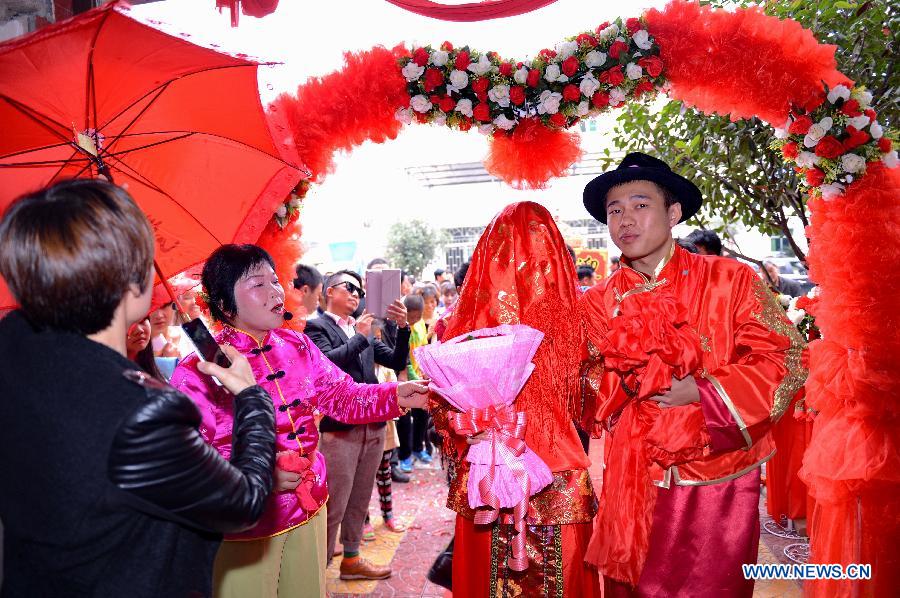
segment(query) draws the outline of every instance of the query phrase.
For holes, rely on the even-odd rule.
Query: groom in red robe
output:
[[[752,596],[753,582],[743,578],[741,563],[756,563],[759,533],[760,466],[775,453],[770,431],[807,377],[800,359],[805,344],[761,279],[748,266],[726,258],[690,254],[675,243],[670,229],[699,211],[703,198],[695,184],[672,172],[664,162],[641,153],[631,153],[614,169],[592,180],[584,190],[584,205],[595,218],[607,224],[614,243],[622,250],[621,269],[582,296],[580,308],[588,333],[590,357],[582,369],[585,405],[593,416],[587,424],[605,431],[605,466],[599,514],[587,557],[604,575],[607,596]]]

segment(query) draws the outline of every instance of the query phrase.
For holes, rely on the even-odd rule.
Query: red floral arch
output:
[[[706,113],[728,114],[733,119],[758,117],[776,126],[776,150],[803,175],[811,196],[810,273],[821,289],[815,316],[824,338],[810,344],[810,377],[807,384],[808,404],[819,412],[804,463],[804,474],[817,505],[811,522],[813,563],[872,563],[873,579],[861,593],[879,595],[900,586],[900,505],[896,499],[900,484],[900,403],[900,338],[897,334],[900,279],[890,275],[900,240],[900,172],[896,168],[895,134],[884,130],[870,106],[871,95],[837,70],[833,46],[821,44],[796,22],[767,16],[757,9],[716,10],[693,3],[672,2],[663,10],[650,10],[639,19],[618,20],[573,37],[525,63],[444,43],[438,48],[380,48],[346,55],[345,69],[300,85],[295,96],[281,96],[269,107],[274,116],[287,122],[303,160],[313,173],[312,184],[320,183],[333,168],[332,155],[368,140],[380,142],[397,137],[403,121],[439,124],[464,131],[475,127],[492,136],[486,168],[511,184],[534,188],[563,173],[580,155],[577,135],[566,130],[579,120],[660,90]],[[809,586],[818,595],[850,595],[851,581],[818,581]],[[263,243],[276,246],[280,228],[273,221]],[[297,209],[285,206],[288,220]]]

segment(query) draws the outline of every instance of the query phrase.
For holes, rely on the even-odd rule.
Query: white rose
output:
[[[820,287],[818,286],[814,286],[807,292],[807,297],[812,299],[818,297],[820,292]]]
[[[839,197],[843,195],[844,190],[844,186],[839,183],[835,182],[834,183],[826,184],[821,186],[820,189],[823,199],[827,200],[831,200]]]
[[[860,115],[860,116],[849,118],[847,122],[848,125],[852,126],[858,130],[862,130],[866,126],[869,124],[871,119],[865,115]]]
[[[585,55],[584,59],[585,65],[589,68],[595,68],[600,66],[604,64],[606,60],[607,56],[606,54],[597,50],[592,50]]]
[[[482,54],[480,57],[478,62],[472,63],[468,66],[468,70],[479,76],[482,76],[490,72],[494,67],[486,55]]]
[[[859,102],[862,109],[869,107],[873,98],[873,94],[866,90],[860,88],[856,88],[851,92],[851,96],[855,98]]]
[[[560,74],[556,81],[559,83],[568,82],[569,80],[568,76],[564,74]]]
[[[898,159],[898,154],[897,150],[892,150],[892,151],[882,156],[881,161],[889,168],[895,168],[900,162]]]
[[[454,89],[459,90],[464,88],[468,85],[469,77],[466,72],[461,70],[455,69],[449,75],[450,84]]]
[[[827,93],[827,98],[830,103],[835,104],[839,98],[840,99],[846,100],[850,98],[850,89],[843,85],[838,85],[830,90],[828,94]]]
[[[824,128],[819,124],[817,123],[812,125],[804,138],[804,145],[811,148],[816,146],[819,141],[825,136],[826,132]]]
[[[609,95],[610,101],[609,99],[610,106],[615,107],[619,106],[625,102],[626,96],[625,92],[619,88],[615,88],[610,91]]]
[[[864,169],[866,164],[865,159],[858,155],[853,153],[848,153],[841,156],[841,166],[844,171],[850,173],[857,173]]]
[[[649,38],[649,31],[642,29],[633,34],[632,38],[639,49],[648,50],[652,47],[652,43]]]
[[[459,100],[456,104],[455,111],[463,115],[471,118],[473,115],[473,109],[472,100],[463,98]]]
[[[524,67],[520,68],[514,73],[513,78],[516,83],[520,85],[524,85],[527,81],[528,69]]]
[[[796,326],[802,321],[806,314],[803,310],[790,310],[786,314],[792,323]]]
[[[499,128],[504,130],[508,130],[512,129],[515,125],[517,121],[507,118],[503,113],[494,119],[493,123]]]
[[[554,114],[558,112],[560,104],[562,100],[562,94],[546,90],[541,93],[539,100],[538,110],[539,114]]]
[[[787,139],[789,136],[787,129],[778,128],[774,128],[774,135],[776,139]]]
[[[873,121],[869,129],[872,138],[877,140],[883,136],[883,128],[878,121]]]
[[[614,23],[607,27],[599,33],[599,37],[603,40],[607,40],[615,37],[619,32],[619,27]]]
[[[573,55],[578,50],[578,44],[574,41],[564,41],[566,42],[561,42],[556,45],[555,49],[557,53],[556,60],[560,62]]]
[[[488,98],[502,107],[509,107],[510,103],[509,94],[510,89],[508,85],[496,85],[488,91]]]
[[[437,50],[432,53],[430,60],[432,64],[438,67],[441,67],[446,65],[449,59],[449,53],[445,51],[441,50]]]
[[[581,101],[576,108],[576,114],[578,117],[582,117],[588,114],[590,110],[590,105],[588,101]]]
[[[403,67],[402,72],[407,81],[414,81],[421,77],[425,70],[425,68],[419,65],[412,61],[410,61],[407,65]]]
[[[810,168],[815,165],[819,162],[819,157],[812,152],[805,151],[801,151],[797,157],[795,161],[798,166],[802,168]]]
[[[628,79],[635,80],[642,78],[643,71],[642,67],[634,63],[628,63],[625,68],[625,73]]]
[[[477,131],[483,135],[490,135],[493,131],[493,125],[490,123],[485,123],[478,126]]]
[[[784,294],[778,294],[777,299],[782,307],[787,308],[791,306],[791,302],[792,296]]]
[[[447,118],[446,114],[442,112],[438,112],[433,118],[431,122],[435,125],[442,126],[446,125]]]
[[[433,106],[431,102],[427,96],[419,94],[411,98],[410,103],[411,107],[416,111],[422,113],[428,112]]]
[[[595,92],[599,89],[601,83],[591,74],[589,73],[584,76],[579,86],[579,88],[582,94],[587,97],[592,97]]]
[[[818,124],[823,128],[826,133],[830,130],[833,125],[833,118],[826,116],[820,120]]]
[[[555,82],[560,78],[561,74],[561,70],[558,64],[550,64],[546,67],[544,75],[544,79],[549,82]]]
[[[408,108],[399,108],[395,114],[395,118],[399,121],[405,124],[411,124],[413,116],[413,111]]]
[[[281,204],[276,210],[275,215],[279,218],[283,218],[287,216],[287,207],[283,204]]]

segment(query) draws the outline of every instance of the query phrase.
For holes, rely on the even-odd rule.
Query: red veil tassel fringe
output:
[[[776,126],[784,124],[792,104],[810,110],[824,99],[823,81],[830,87],[843,83],[849,86],[850,80],[838,71],[834,54],[836,46],[820,44],[811,33],[795,21],[768,16],[757,8],[739,9],[731,12],[700,5],[694,2],[672,1],[661,11],[653,9],[646,13],[648,29],[660,46],[660,56],[666,66],[665,76],[672,87],[669,95],[708,114],[728,114],[734,120],[756,116]]]
[[[806,385],[808,407],[819,411],[800,474],[815,501],[811,524],[811,561],[816,563],[871,564],[873,581],[825,580],[805,583],[811,596],[892,596],[900,586],[900,460],[900,340],[900,279],[893,274],[900,252],[900,169],[888,169],[879,163],[870,163],[865,176],[848,187],[845,196],[831,201],[811,200],[811,247],[809,258],[811,278],[821,284],[816,316],[823,338],[810,344],[810,376]]]

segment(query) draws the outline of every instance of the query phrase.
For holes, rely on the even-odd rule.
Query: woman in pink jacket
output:
[[[262,518],[255,527],[243,533],[227,536],[217,556],[214,572],[214,592],[217,597],[325,596],[326,504],[328,497],[325,460],[317,450],[319,437],[314,410],[347,423],[369,423],[397,418],[402,409],[425,406],[426,387],[413,383],[359,384],[329,361],[306,336],[284,327],[284,291],[275,274],[273,259],[261,248],[251,245],[224,245],[211,255],[203,268],[202,279],[212,317],[223,324],[223,330],[215,336],[220,345],[229,344],[247,357],[261,386],[269,392],[276,405],[276,448],[278,459],[274,489]],[[197,369],[198,357],[194,353],[179,364],[172,377],[171,384],[191,397],[202,411],[201,435],[227,458],[232,450],[232,409],[230,395]]]

